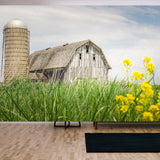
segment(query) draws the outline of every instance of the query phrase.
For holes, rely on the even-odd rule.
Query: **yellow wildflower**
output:
[[[138,101],[139,103],[144,105],[145,107],[148,103],[149,104],[151,99],[149,98],[143,98]]]
[[[132,65],[132,61],[129,59],[125,59],[123,62],[123,63],[126,68],[126,72],[128,72]]]
[[[151,89],[147,91],[146,90],[145,95],[148,99],[149,98],[153,97],[154,91]]]
[[[142,104],[144,104],[145,100],[144,99],[140,99],[138,102]]]
[[[115,96],[117,97],[115,98],[117,102],[122,102],[124,97],[125,96],[120,95],[119,96]]]
[[[155,67],[153,63],[148,63],[146,67],[150,74],[153,74],[154,72],[154,67]]]
[[[133,102],[134,104],[135,97],[131,94],[126,94],[128,101],[128,102],[132,104]]]
[[[158,121],[160,120],[160,112],[157,112],[155,115]]]
[[[146,81],[141,85],[142,90],[145,92],[149,90],[150,89],[152,89],[152,86],[148,83],[150,82]]]
[[[126,101],[127,104],[127,98],[121,95],[118,96],[115,97],[117,98],[115,98],[118,103],[124,105]]]
[[[125,66],[130,66],[131,68],[132,64],[132,61],[130,59],[127,59],[123,60],[124,67]]]
[[[154,119],[153,118],[153,114],[149,112],[145,112],[144,111],[142,120],[145,121],[153,121]]]
[[[145,57],[143,60],[144,63],[148,63],[152,61],[153,60],[149,57]]]
[[[153,113],[160,111],[159,110],[158,106],[154,105],[152,105],[149,107],[149,111]]]
[[[146,97],[150,98],[153,97],[154,91],[152,90],[148,90],[150,91],[145,93]]]
[[[144,76],[144,74],[137,71],[136,71],[132,73],[132,80],[135,76],[136,81],[137,80],[141,79],[142,80]]]
[[[124,113],[126,113],[128,110],[128,106],[126,105],[122,105],[122,106],[120,110]]]
[[[135,110],[137,112],[142,112],[143,110],[143,106],[139,106],[141,105],[137,106],[136,105]]]
[[[145,81],[141,86],[141,88],[144,93],[144,94],[139,95],[143,98],[152,98],[154,93],[153,89],[152,91],[152,86],[150,85],[148,81]]]
[[[159,101],[156,105],[157,105],[159,109],[160,111],[160,103]]]

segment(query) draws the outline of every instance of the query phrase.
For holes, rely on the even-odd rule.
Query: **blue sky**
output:
[[[122,70],[123,69],[123,65],[122,61],[126,58],[130,58],[133,62],[133,66],[131,71],[142,71],[142,61],[145,56],[151,57],[156,67],[156,80],[160,85],[160,81],[158,78],[160,75],[160,6],[0,6],[0,13],[1,17],[0,22],[0,46],[2,46],[2,37],[3,27],[10,19],[18,18],[24,21],[27,25],[30,32],[30,49],[31,53],[37,50],[43,49],[60,45],[67,43],[75,42],[87,39],[91,40],[99,46],[103,51],[108,61],[112,68],[109,73],[109,78],[112,79],[117,75],[119,80],[123,79],[125,76]]]
[[[124,13],[127,18],[142,24],[155,25],[160,25],[160,22],[158,14],[160,13],[160,6],[149,6],[151,7],[145,6],[141,6],[137,7],[133,6],[133,7],[130,6],[128,10],[125,9],[128,7],[113,7],[115,8],[119,8],[120,10],[124,9]]]

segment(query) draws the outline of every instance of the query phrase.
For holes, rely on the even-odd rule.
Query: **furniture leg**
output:
[[[97,128],[97,122],[94,122],[94,126],[96,130]]]

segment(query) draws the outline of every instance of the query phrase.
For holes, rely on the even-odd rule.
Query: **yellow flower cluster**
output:
[[[135,97],[131,94],[126,94],[127,99],[130,104],[133,104],[135,99]]]
[[[143,80],[144,74],[137,71],[136,71],[132,73],[132,79],[131,77],[132,81],[135,77],[136,80]]]
[[[132,61],[129,59],[125,59],[123,62],[124,66],[128,66],[131,67],[132,65]]]
[[[157,102],[156,106],[157,106],[159,110],[156,114],[157,119],[159,120],[160,118],[160,92],[158,92],[158,94],[157,99],[158,97]]]
[[[122,106],[120,110],[124,113],[126,113],[128,110],[128,106],[126,105],[122,105]]]
[[[156,106],[157,104],[158,107],[160,111],[160,92],[158,92],[158,97]]]
[[[149,74],[153,74],[154,73],[154,69],[155,67],[153,63],[152,64],[152,59],[149,57],[145,57],[143,61],[144,63],[144,67],[146,67],[146,68],[149,73]]]
[[[160,111],[160,103],[155,104],[158,106],[158,107]]]
[[[121,95],[117,96],[115,97],[117,98],[115,98],[119,105],[124,105],[127,100],[127,98]]]
[[[154,90],[153,92],[152,87],[148,81],[145,81],[141,86],[142,91],[144,92],[144,96],[148,98],[152,98],[154,93]],[[143,93],[142,96],[143,98]]]
[[[126,114],[125,114],[125,118],[129,120],[144,121],[160,121],[160,92],[157,94],[152,88],[152,84],[151,86],[150,82],[152,79],[155,85],[154,78],[153,76],[152,78],[147,76],[150,75],[154,76],[154,69],[155,67],[150,57],[145,57],[143,60],[144,69],[145,69],[143,73],[137,72],[139,71],[134,71],[132,74],[132,80],[136,80],[136,83],[130,84],[128,85],[129,89],[129,93],[124,96],[120,95],[116,96],[117,105],[116,111],[120,111],[118,113],[118,117],[120,120],[121,114],[128,113]],[[129,59],[125,59],[123,62],[127,72],[127,76],[130,76],[129,75],[128,70],[130,69],[132,65],[132,61]],[[157,95],[157,100],[156,105],[154,102],[156,98]],[[151,79],[148,81],[146,79]],[[128,94],[131,93],[133,94]],[[128,77],[127,78],[128,81]]]
[[[145,57],[143,60],[143,62],[148,64],[148,63],[152,61],[153,60],[149,57]]]
[[[159,111],[159,107],[155,105],[151,105],[148,110],[153,113],[154,113]]]
[[[119,105],[121,105],[128,104],[126,105],[133,104],[134,103],[135,97],[131,94],[126,94],[126,97],[121,95],[117,96],[115,97],[117,98],[115,98]]]
[[[153,63],[148,63],[146,67],[150,74],[153,74],[154,72],[154,67],[155,67]]]
[[[143,105],[146,105],[150,103],[152,96],[153,98],[154,90],[153,92],[152,87],[148,81],[145,81],[141,86],[142,91],[144,91],[140,94],[140,98],[138,102]]]
[[[158,98],[157,103],[160,103],[160,92],[158,92]]]
[[[158,121],[160,120],[160,110],[158,113],[157,111],[155,115]]]
[[[138,112],[142,112],[143,110],[143,106],[139,106],[141,105],[135,107],[135,110],[138,114]]]
[[[149,112],[145,112],[144,111],[142,120],[145,121],[153,121],[154,119],[153,118],[153,114]]]
[[[132,61],[129,59],[125,59],[123,62],[123,63],[126,68],[126,72],[129,72],[127,71],[131,68],[132,64]]]
[[[160,118],[160,110],[158,106],[156,105],[151,105],[148,109],[149,112],[144,112],[143,115],[143,119],[142,117],[143,121],[152,121],[155,119],[153,118],[155,114],[156,119],[159,120]]]
[[[145,92],[149,90],[153,88],[152,87],[149,83],[150,82],[146,81],[141,85],[141,87],[144,93]]]
[[[118,107],[118,104],[116,110],[120,109],[121,112],[126,113],[128,110],[130,105],[134,103],[135,97],[131,94],[126,94],[126,97],[121,95],[117,96],[115,97],[117,98],[115,98],[117,102],[119,105]]]

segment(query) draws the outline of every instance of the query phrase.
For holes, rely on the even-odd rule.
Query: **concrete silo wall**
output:
[[[29,61],[29,32],[27,29],[23,28],[7,28],[4,30],[5,46],[5,56],[4,75],[4,79],[8,81],[12,80],[14,78],[26,78],[28,77]]]

